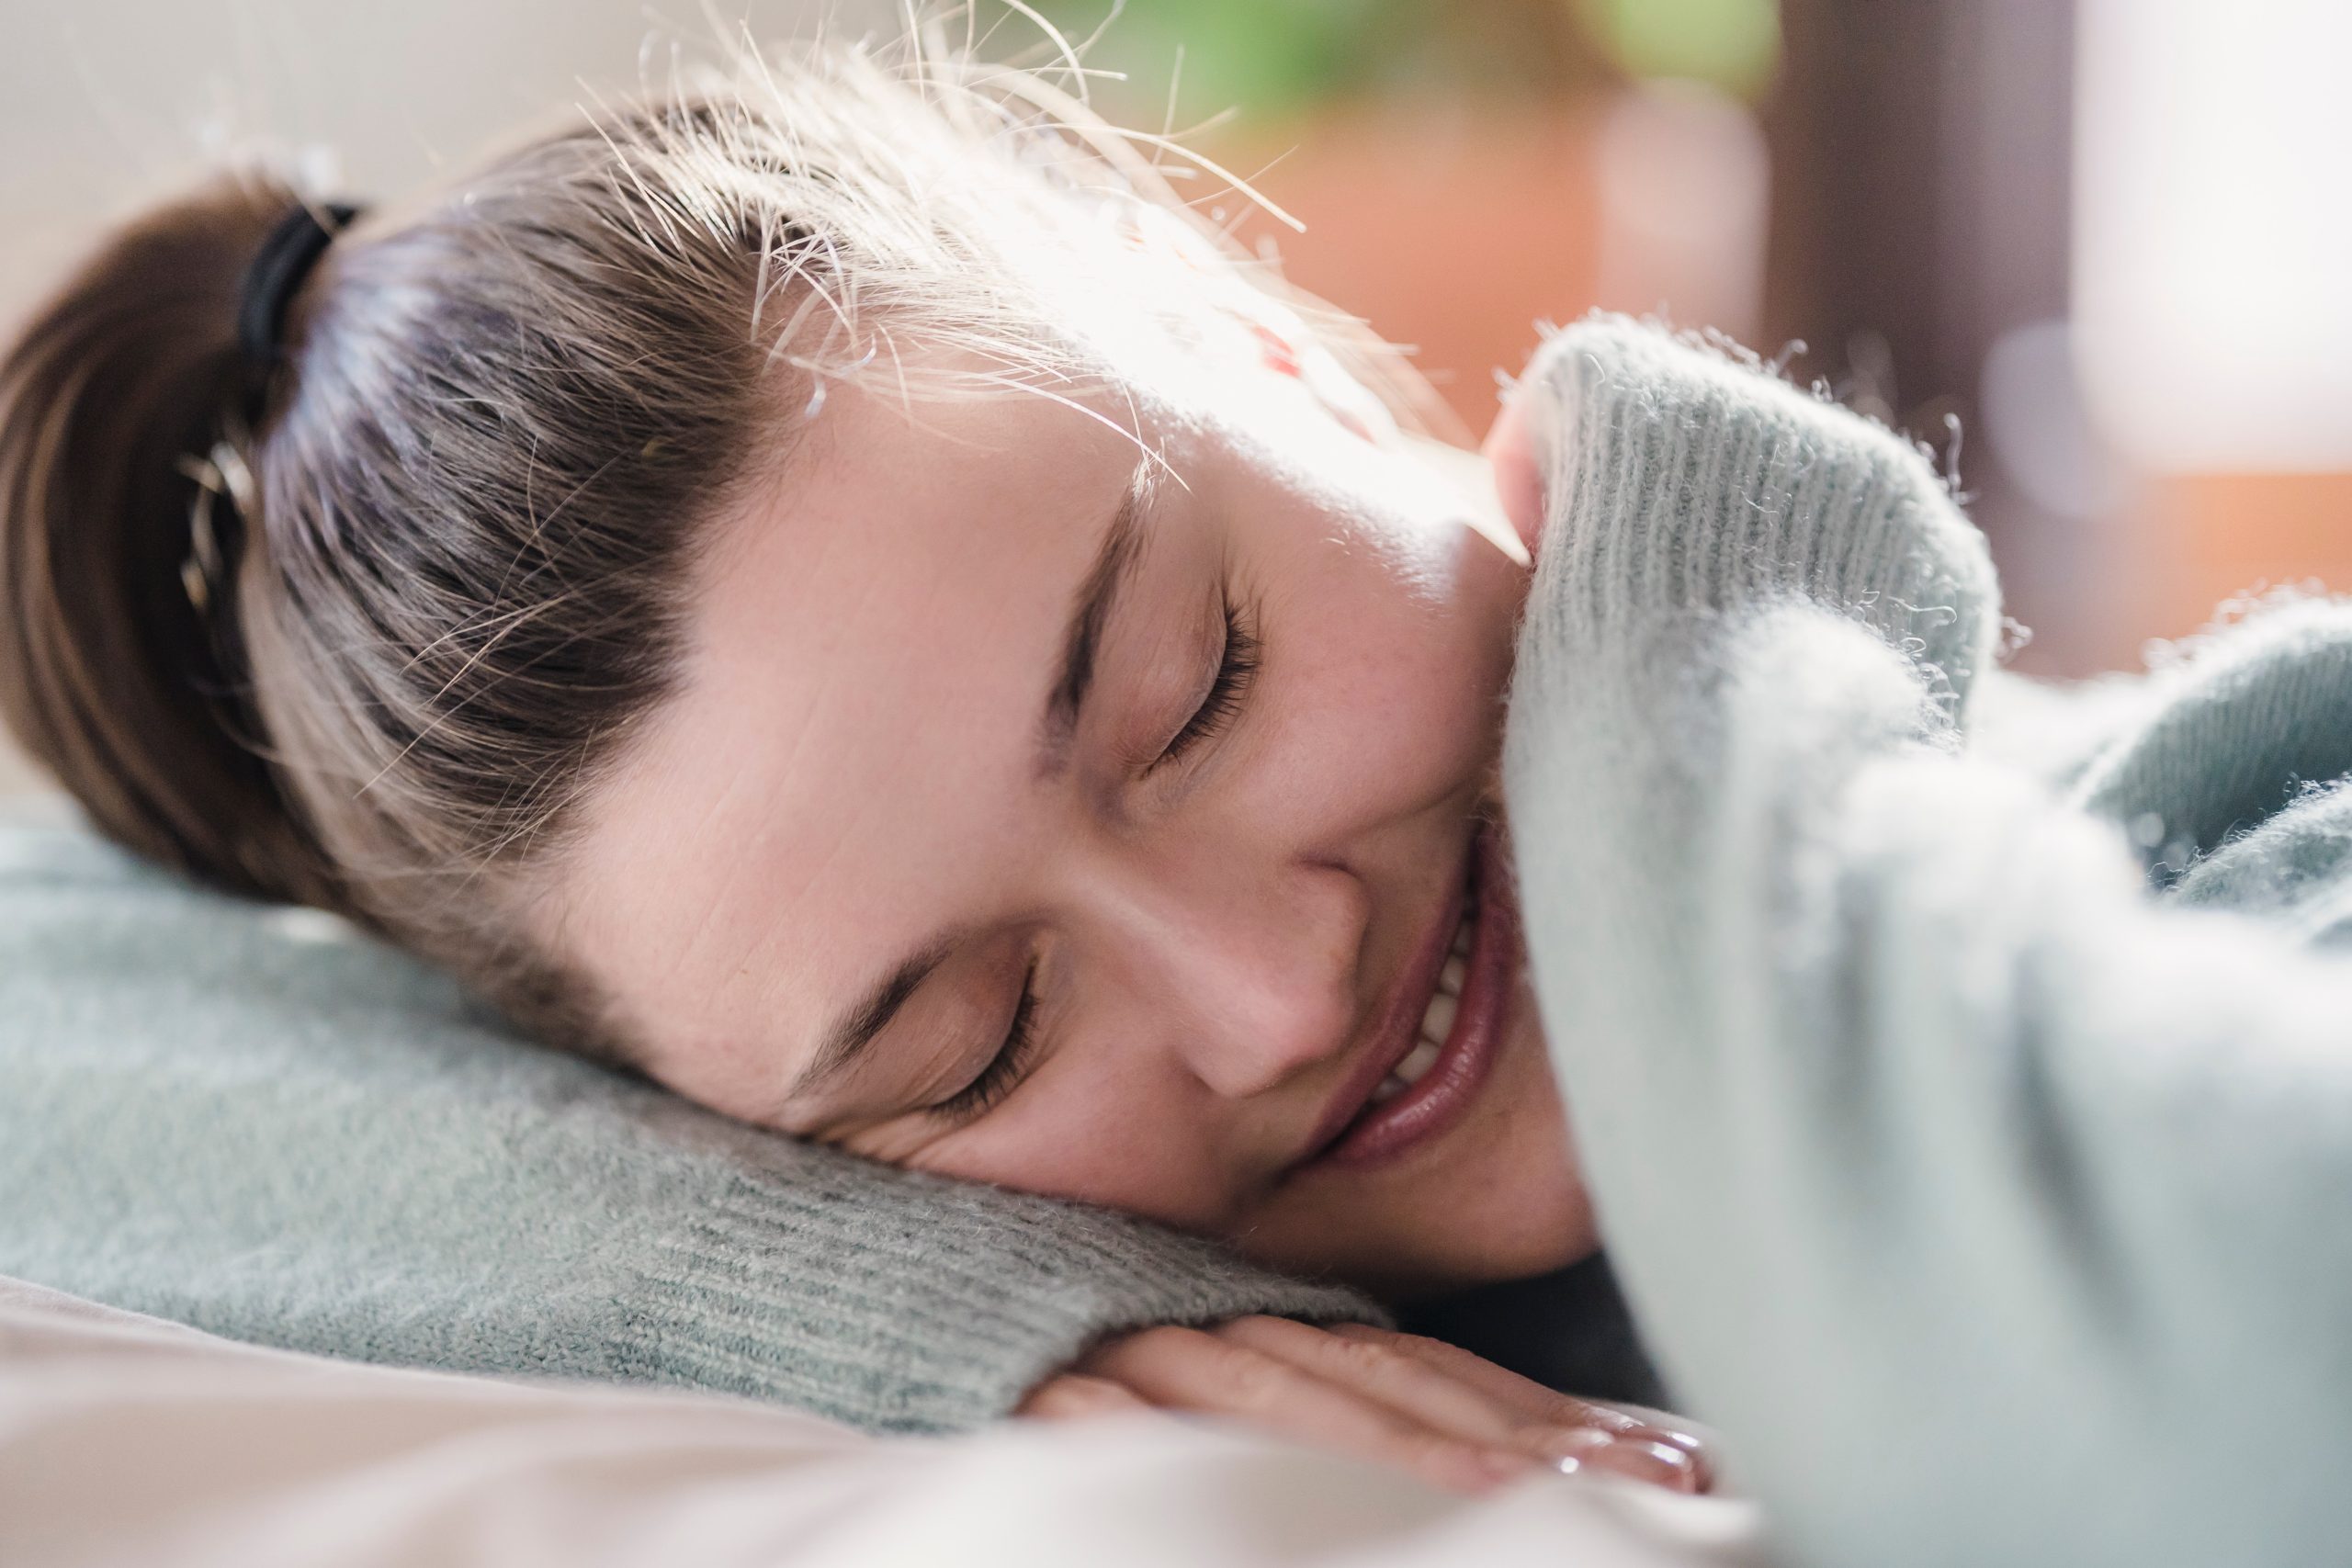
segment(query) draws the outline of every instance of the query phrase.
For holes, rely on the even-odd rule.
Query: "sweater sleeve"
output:
[[[1979,544],[1926,465],[1883,431],[1713,352],[1603,320],[1557,338],[1531,374],[1558,404],[1548,528],[1525,626],[1506,747],[1506,784],[1533,982],[1612,1256],[1670,1381],[1724,1438],[1802,1561],[1826,1565],[2303,1563],[2338,1558],[2352,1535],[2352,1229],[2343,1219],[2352,1183],[2352,970],[2252,919],[2155,904],[2118,831],[2058,801],[2044,780],[1964,750],[1956,724],[1991,630],[1991,579]]]
[[[314,912],[239,904],[185,888],[74,833],[0,832],[0,1272],[252,1342],[355,1359],[467,1371],[696,1387],[788,1404],[873,1431],[949,1430],[997,1417],[1096,1337],[1128,1327],[1264,1312],[1322,1320],[1381,1315],[1352,1292],[1257,1270],[1209,1243],[1067,1203],[904,1173],[733,1124],[633,1079],[518,1043],[476,1017],[447,983]]]

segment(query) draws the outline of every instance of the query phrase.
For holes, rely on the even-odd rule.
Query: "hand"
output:
[[[1567,1397],[1443,1342],[1351,1324],[1327,1329],[1272,1316],[1250,1316],[1208,1328],[1156,1326],[1108,1340],[1030,1393],[1018,1413],[1048,1420],[1157,1408],[1231,1417],[1307,1444],[1395,1465],[1448,1490],[1478,1494],[1540,1470],[1592,1471],[1695,1494],[1711,1484],[1711,1466],[1699,1440],[1604,1405]]]

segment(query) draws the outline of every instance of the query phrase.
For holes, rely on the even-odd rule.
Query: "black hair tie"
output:
[[[240,278],[235,346],[243,369],[243,423],[248,434],[266,412],[269,378],[283,355],[280,338],[288,302],[337,233],[357,219],[363,209],[351,204],[329,203],[314,209],[306,204],[294,206],[271,227]],[[254,504],[253,478],[239,445],[240,434],[231,422],[207,455],[181,458],[179,468],[197,487],[189,515],[189,547],[179,569],[180,582],[199,619],[208,616],[233,572],[232,560]]]
[[[294,207],[271,229],[244,273],[240,288],[237,341],[249,380],[249,415],[257,415],[268,377],[282,355],[280,336],[290,300],[337,233],[358,218],[363,209],[354,204],[328,203],[315,209],[306,204]]]

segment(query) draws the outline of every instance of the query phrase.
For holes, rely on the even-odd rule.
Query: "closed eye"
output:
[[[1216,671],[1202,701],[1151,765],[1155,768],[1179,761],[1192,749],[1224,733],[1239,714],[1261,662],[1261,649],[1256,628],[1256,617],[1235,603],[1229,590],[1223,594],[1223,645]]]
[[[963,1089],[929,1108],[932,1113],[944,1120],[959,1122],[978,1116],[995,1106],[1019,1084],[1035,1047],[1035,1016],[1036,1008],[1035,968],[1034,962],[1023,978],[1021,994],[1002,1043],[988,1064]]]

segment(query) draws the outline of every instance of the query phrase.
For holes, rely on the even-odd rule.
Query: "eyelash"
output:
[[[964,1120],[978,1116],[994,1107],[1016,1086],[1024,1074],[1035,1044],[1035,1016],[1036,1006],[1035,962],[1023,976],[1022,991],[1004,1041],[991,1059],[967,1087],[932,1108],[933,1113],[947,1120]]]
[[[1251,617],[1234,604],[1228,591],[1223,597],[1225,633],[1219,666],[1202,702],[1152,764],[1154,768],[1176,761],[1193,748],[1222,734],[1237,717],[1261,664],[1261,650]],[[1022,990],[1005,1040],[978,1075],[966,1088],[931,1108],[933,1114],[949,1121],[971,1120],[993,1108],[1023,1079],[1035,1047],[1035,972],[1034,963],[1024,975]]]
[[[1219,667],[1203,701],[1151,766],[1156,767],[1179,761],[1191,749],[1223,733],[1238,716],[1261,664],[1261,649],[1251,617],[1235,604],[1228,591],[1224,597],[1225,637]]]

